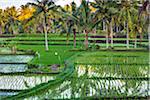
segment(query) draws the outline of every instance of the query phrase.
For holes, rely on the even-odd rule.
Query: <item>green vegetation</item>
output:
[[[50,50],[46,52],[45,53],[45,49],[43,49],[43,46],[38,46],[26,45],[28,46],[24,45],[25,46],[21,45],[17,47],[19,48],[17,49],[26,50],[32,50],[39,53],[39,58],[37,55],[36,57],[33,61],[32,59],[32,63],[31,61],[30,64],[36,64],[34,65],[39,64],[47,65],[58,64],[63,64],[66,59],[70,57],[74,54],[75,54],[75,52],[71,52],[68,50],[73,49],[69,46],[49,46]],[[60,56],[60,60],[59,58]]]
[[[138,97],[143,96],[147,96],[147,89],[149,88],[145,87],[148,82],[148,61],[148,52],[144,52],[138,51],[134,52],[122,51],[118,52],[114,51],[102,51],[90,52],[84,51],[86,52],[79,53],[71,57],[70,59],[66,60],[67,66],[65,70],[56,76],[56,79],[47,83],[44,83],[39,85],[35,87],[22,92],[20,94],[6,98],[9,100],[10,99],[15,99],[24,98],[33,99],[37,97],[41,99],[47,98],[60,99],[86,98],[90,97],[93,98],[105,98],[109,97],[115,98],[113,97],[119,98],[131,96],[131,98],[137,98],[133,96],[137,96]],[[142,88],[145,92],[140,92]],[[145,83],[145,86],[141,85]],[[131,90],[132,94],[129,94]],[[75,95],[77,92],[78,96]],[[70,89],[73,91],[69,91]],[[68,93],[64,92],[68,91]],[[93,96],[96,95],[96,97]]]
[[[35,86],[31,87],[29,82],[24,78],[23,83],[27,89],[23,89],[15,95],[4,97],[3,100],[11,100],[26,99],[33,100],[38,98],[39,100],[56,99],[129,99],[140,99],[149,97],[149,68],[148,35],[149,35],[146,29],[148,25],[148,18],[145,16],[149,15],[147,8],[149,5],[149,1],[140,2],[133,0],[125,0],[120,1],[114,0],[95,0],[93,3],[85,0],[81,0],[81,3],[79,7],[73,2],[69,5],[62,7],[57,5],[51,0],[37,0],[33,3],[28,3],[18,11],[15,7],[8,8],[5,10],[0,10],[0,36],[3,36],[0,39],[0,54],[7,57],[3,57],[0,64],[6,68],[0,67],[5,71],[0,73],[0,79],[2,76],[2,83],[6,80],[10,81],[7,77],[5,80],[5,76],[11,76],[16,77],[28,76],[33,77],[37,75],[41,76],[40,80],[34,81]],[[42,81],[44,75],[54,78],[43,82]],[[16,57],[18,55],[24,55],[26,54],[33,56],[31,57]],[[6,90],[4,85],[4,90],[0,88],[0,92]],[[8,93],[10,89],[6,88]],[[8,55],[12,56],[13,54],[14,57],[9,57]],[[24,68],[19,65],[23,64]],[[22,63],[21,61],[27,61]],[[13,88],[12,90],[17,91]]]

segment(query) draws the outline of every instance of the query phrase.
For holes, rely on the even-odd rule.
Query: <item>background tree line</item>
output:
[[[143,38],[143,34],[146,33],[148,28],[149,2],[148,0],[140,0],[142,1],[134,0],[95,0],[95,2],[90,2],[85,0],[81,0],[81,3],[79,7],[73,2],[69,5],[62,7],[55,4],[55,1],[51,0],[35,0],[35,2],[33,3],[29,3],[25,5],[22,5],[18,10],[14,7],[9,7],[5,9],[0,9],[0,34],[14,34],[14,35],[23,33],[24,34],[36,34],[40,33],[41,34],[45,33],[45,37],[46,49],[48,50],[47,34],[52,33],[68,34],[67,35],[67,42],[69,39],[69,35],[73,32],[75,37],[76,33],[76,32],[81,33],[85,33],[85,45],[87,49],[88,47],[88,34],[90,33],[94,33],[104,35],[106,36],[106,43],[107,45],[109,40],[111,41],[111,45],[113,48],[113,37],[118,35],[122,35],[126,36],[127,49],[128,47],[129,49],[129,39],[130,37],[135,38],[135,44],[137,36],[140,36],[141,40]],[[148,35],[147,33],[146,36]]]

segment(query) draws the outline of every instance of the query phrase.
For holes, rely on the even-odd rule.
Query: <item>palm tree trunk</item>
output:
[[[118,27],[118,32],[120,32],[120,24]]]
[[[111,38],[111,47],[113,47],[113,31],[112,24],[112,20],[110,23],[110,30],[111,34],[110,32]]]
[[[148,30],[148,35],[149,43],[149,47],[148,48],[150,53],[150,25],[149,23]],[[148,17],[150,18],[150,14]],[[149,56],[150,58],[150,54],[149,52]],[[150,19],[149,22],[150,24]]]
[[[109,38],[108,31],[108,27],[106,25],[106,32],[107,30],[106,35],[106,48],[110,47],[109,46],[109,40],[108,36]]]
[[[16,35],[17,33],[15,29],[15,25],[13,23],[12,28],[13,34]]]
[[[76,31],[77,30],[73,29],[74,37],[74,48],[76,48]]]
[[[103,31],[107,30],[106,29],[105,25],[106,27],[105,22],[105,21],[103,19]]]
[[[116,33],[120,32],[119,31],[119,26],[116,26]]]
[[[35,24],[34,23],[33,30],[33,34],[36,34],[37,29],[37,25]]]
[[[134,43],[134,48],[137,48],[137,36],[135,36]]]
[[[85,48],[88,49],[88,32],[89,31],[85,30]]]
[[[67,32],[67,36],[66,39],[67,37],[66,42],[67,46],[69,43],[69,32]]]
[[[0,24],[0,35],[2,35],[2,26]]]
[[[141,44],[143,37],[141,32],[140,35],[140,44]]]
[[[127,24],[127,37],[126,35],[127,39],[126,41],[127,45],[127,49],[129,49],[129,33],[128,22]]]
[[[45,36],[45,50],[48,51],[49,50],[48,45],[48,38],[47,33],[46,20],[46,13],[44,13],[44,19],[43,24]]]

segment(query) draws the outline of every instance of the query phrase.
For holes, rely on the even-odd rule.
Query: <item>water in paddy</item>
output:
[[[0,96],[4,96],[13,95],[17,94],[19,92],[14,92],[16,91],[28,89],[33,87],[41,83],[44,83],[50,81],[48,80],[52,80],[55,78],[51,76],[41,75],[36,75],[32,76],[28,75],[30,76],[20,75],[12,75],[14,76],[7,75],[3,75],[1,76],[0,77],[0,87],[1,93],[0,91]]]
[[[146,57],[99,57],[95,57],[95,59],[88,57],[84,57],[90,59],[89,64],[85,63],[84,62],[83,58],[82,59],[78,58],[78,61],[75,62],[79,63],[75,65],[75,68],[72,74],[67,77],[66,78],[63,82],[54,84],[54,86],[49,88],[48,92],[42,92],[40,93],[42,94],[31,97],[30,97],[26,99],[32,100],[47,99],[51,98],[52,99],[63,99],[91,97],[98,97],[96,98],[103,97],[116,97],[139,96],[143,97],[148,96],[150,95],[149,84],[148,68],[149,66],[148,61]],[[16,78],[23,79],[21,83],[23,83],[19,86],[22,87],[21,89],[25,89],[30,88],[36,86],[28,82],[23,81],[26,79],[25,76],[21,76],[21,78],[19,78],[20,76]],[[7,85],[8,89],[12,89],[13,86]],[[93,64],[91,63],[93,59],[97,63]],[[20,89],[20,88],[14,86],[15,89]],[[20,83],[18,81],[18,83],[14,83],[13,85],[18,84]],[[45,81],[40,81],[41,83]],[[87,63],[86,59],[85,60]],[[100,64],[95,64],[98,63]],[[8,80],[8,75],[7,78]],[[29,77],[28,80],[30,79]]]
[[[4,73],[8,73],[21,72],[25,72],[28,68],[27,64],[24,63],[26,63],[33,59],[33,56],[31,55],[0,55],[0,74],[1,72],[0,79],[0,96],[7,95],[13,95],[17,93],[18,92],[11,92],[1,91],[4,90],[18,90],[18,89],[20,90],[25,89],[23,82],[28,83],[28,82],[25,81],[31,80],[32,82],[35,78],[26,77],[18,75],[19,76],[6,76],[2,74]]]
[[[13,72],[25,72],[26,71],[28,67],[27,64],[24,63],[26,63],[33,59],[33,56],[31,55],[0,55],[0,72],[2,73],[6,73],[10,72],[8,73]]]
[[[25,72],[28,68],[29,67],[25,64],[0,64],[0,71],[1,73],[5,73],[18,72]]]
[[[131,63],[130,61],[132,58],[125,59],[127,58],[120,58],[119,57],[120,61],[116,58],[114,59],[112,57],[112,60],[117,60],[116,59],[119,61],[115,64],[114,65],[112,61],[112,65],[110,60],[109,64],[104,63],[107,61],[104,61],[100,64],[80,64],[75,65],[75,69],[73,74],[66,78],[66,80],[59,85],[57,83],[58,87],[51,89],[47,92],[37,96],[31,97],[28,99],[33,99],[38,100],[38,98],[43,99],[47,98],[58,99],[76,98],[93,97],[97,98],[102,97],[125,97],[129,96],[134,97],[141,97],[150,96],[149,83],[148,68],[149,66],[147,62],[147,59],[135,58],[134,58]],[[127,63],[122,64],[121,65],[122,60],[126,62]],[[137,62],[136,64],[134,63]]]
[[[0,55],[0,63],[26,63],[33,59],[33,56],[31,55]]]

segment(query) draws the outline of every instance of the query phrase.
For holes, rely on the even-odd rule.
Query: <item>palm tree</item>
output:
[[[124,1],[121,1],[120,10],[120,14],[118,20],[119,18],[120,22],[124,22],[124,30],[126,30],[126,39],[127,37],[126,42],[127,49],[129,49],[129,34],[130,36],[129,32],[130,34],[133,30],[133,24],[131,16],[132,18],[132,12],[137,10],[135,7],[135,5],[131,4],[131,1],[126,1],[128,0]]]
[[[3,19],[2,21],[3,17],[3,11],[4,10],[0,9],[0,35],[2,35],[2,29]]]
[[[8,31],[11,31],[13,35],[14,34],[18,34],[17,27],[18,29],[18,24],[17,26],[18,22],[17,18],[18,14],[18,10],[13,6],[9,8],[8,6],[4,11],[4,16],[5,20],[4,18],[6,24],[4,25],[9,25],[10,30]]]
[[[92,13],[91,14],[91,9],[89,8],[90,2],[85,1],[87,0],[82,0],[81,4],[78,9],[73,9],[75,10],[73,14],[68,13],[60,12],[63,16],[67,17],[69,16],[73,22],[74,23],[74,27],[76,27],[81,28],[84,32],[85,30],[85,48],[88,49],[88,36],[89,32],[91,32],[94,27],[95,29],[95,26],[102,20],[98,20],[97,17],[99,15]]]
[[[149,0],[146,0],[145,2],[143,2],[142,7],[140,8],[140,10],[139,10],[139,18],[138,19],[139,20],[139,24],[144,28],[142,28],[142,32],[146,31],[146,33],[149,26],[149,18],[150,18],[149,8],[150,9],[150,3]],[[142,36],[142,33],[140,34],[140,43],[141,43],[142,39],[143,36]],[[148,37],[149,37],[149,40],[150,40],[150,33],[148,32]],[[149,48],[150,48],[150,45]],[[148,30],[149,31],[149,30]],[[150,42],[150,41],[149,41]],[[149,44],[150,44],[150,43]]]
[[[67,33],[66,38],[67,36],[66,41],[67,43],[66,44],[70,43],[69,42],[69,36],[71,32],[71,30],[74,26],[75,24],[71,17],[70,16],[66,16],[61,18],[63,19],[61,20],[63,28],[64,28],[66,33]],[[61,8],[61,12],[66,13],[67,13],[73,16],[74,13],[75,15],[77,7],[75,3],[73,2],[72,1],[71,5],[66,5],[64,8],[60,7]],[[76,33],[75,30],[74,32]],[[74,43],[75,45],[75,42]]]
[[[85,0],[82,0],[81,4],[78,10],[79,19],[80,23],[79,21],[79,27],[82,27],[83,31],[84,29],[85,35],[85,48],[88,49],[88,36],[89,32],[91,32],[95,27],[97,25],[103,20],[99,19],[101,20],[98,19],[98,14],[96,12],[92,12],[92,11],[89,6],[90,4],[90,2]]]
[[[106,35],[106,48],[110,47],[108,45],[109,41],[108,37],[111,37],[111,47],[113,47],[113,30],[114,20],[118,13],[116,12],[118,12],[117,5],[116,1],[109,1],[99,0],[101,1],[97,0],[96,1],[96,3],[92,3],[93,7],[97,8],[96,14],[97,13],[98,15],[102,15],[100,19],[104,20],[103,21],[104,26],[103,24],[103,30],[106,30],[107,34]]]
[[[39,22],[39,18],[38,20],[39,17],[33,20],[30,22],[26,22],[26,20],[30,18],[31,16],[32,18],[32,16],[35,11],[34,7],[33,7],[26,5],[21,5],[20,9],[19,10],[20,13],[19,14],[17,19],[19,20],[21,25],[20,26],[22,27],[22,31],[28,33],[30,32],[26,32],[27,28],[26,27],[30,25],[32,22],[33,29],[33,33],[36,33],[36,29],[37,27],[35,26],[39,25],[37,23]]]
[[[49,50],[48,45],[48,37],[47,33],[48,35],[47,28],[47,23],[48,25],[47,20],[47,13],[51,10],[56,10],[57,7],[53,1],[54,0],[45,0],[39,1],[41,0],[34,0],[37,2],[35,3],[29,3],[27,4],[33,6],[37,9],[36,10],[33,15],[30,19],[30,20],[36,17],[40,14],[44,15],[43,16],[43,24],[45,36],[45,48],[47,52]]]

